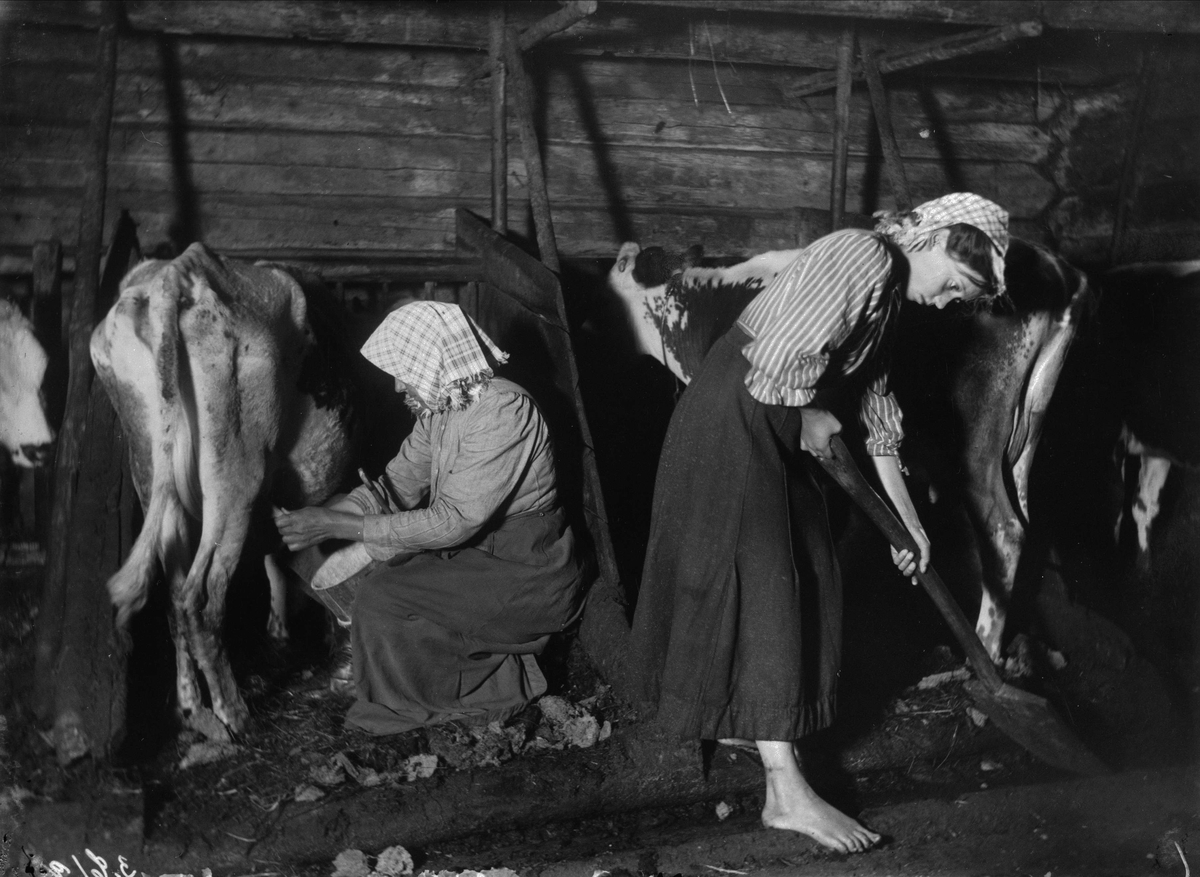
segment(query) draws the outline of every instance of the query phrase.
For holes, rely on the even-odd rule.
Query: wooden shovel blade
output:
[[[1106,773],[1108,769],[1085,745],[1045,699],[1005,683],[999,675],[977,636],[938,574],[930,567],[916,576],[937,607],[964,651],[977,679],[967,682],[966,687],[977,707],[1011,738],[1047,764],[1066,770],[1087,775]],[[850,496],[893,546],[910,549],[917,556],[917,546],[905,527],[862,475],[842,440],[834,435],[830,443],[832,458],[817,458],[826,471]]]

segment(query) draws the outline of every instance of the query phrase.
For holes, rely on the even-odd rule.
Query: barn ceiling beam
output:
[[[596,12],[567,31],[547,38],[542,45],[552,50],[541,62],[561,64],[586,59],[626,59],[694,63],[698,50],[724,65],[753,65],[759,76],[772,75],[784,81],[836,68],[836,48],[844,25],[854,23],[860,33],[873,34],[893,52],[904,52],[970,26],[917,20],[894,22],[883,19],[730,13],[602,0]],[[236,38],[359,45],[434,48],[462,53],[459,83],[486,57],[491,8],[487,4],[379,3],[279,0],[206,0],[202,2],[169,2],[165,0],[125,0],[123,6],[132,34],[172,33],[210,40]],[[1137,75],[1136,60],[1143,35],[1058,30],[989,54],[941,63],[936,74],[955,78],[1054,81],[1066,86],[1102,84]],[[6,21],[11,24],[93,30],[98,24],[98,0],[5,0]],[[507,3],[507,23],[521,31],[534,26],[556,3]],[[1161,22],[1158,0],[1144,0],[1145,22]],[[1182,24],[1178,30],[1200,33],[1200,3],[1178,3],[1195,10],[1194,27]],[[1001,26],[1042,19],[1036,15],[1007,21],[974,23]],[[1096,51],[1107,51],[1104,65],[1095,63]],[[777,100],[782,91],[773,85],[771,98]],[[1124,0],[1111,0],[1097,14]]]
[[[1018,39],[1039,36],[1042,32],[1042,23],[1032,20],[985,31],[977,31],[936,40],[908,50],[881,54],[875,59],[879,74],[886,74],[935,62],[994,50]],[[808,76],[791,85],[783,86],[785,96],[793,100],[834,88],[837,83],[837,72],[823,72]],[[853,66],[852,74],[854,79],[864,79],[865,75],[864,63]]]
[[[991,0],[985,3],[974,0],[819,0],[605,0],[609,3],[631,6],[653,7],[721,13],[770,13],[780,15],[973,25],[1000,25],[1036,19],[1049,28],[1102,31],[1107,30],[1150,33],[1200,33],[1200,3],[1195,0],[1112,0],[1103,3],[1090,0]]]

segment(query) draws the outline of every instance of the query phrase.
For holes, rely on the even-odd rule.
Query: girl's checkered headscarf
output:
[[[987,199],[972,193],[952,193],[924,203],[905,214],[876,213],[876,231],[884,234],[902,248],[910,248],[923,243],[935,232],[948,226],[960,223],[972,226],[983,232],[993,244],[992,261],[996,296],[1002,296],[1005,290],[1004,277],[1004,259],[1009,243],[1007,211]]]
[[[496,364],[507,362],[508,356],[458,306],[439,302],[420,301],[408,304],[388,314],[361,349],[363,356],[374,365],[413,388],[434,411],[465,409],[494,374],[483,350],[489,351]]]

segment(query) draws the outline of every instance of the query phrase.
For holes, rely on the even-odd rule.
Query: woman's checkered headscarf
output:
[[[388,314],[361,349],[363,356],[374,365],[413,388],[434,411],[457,410],[468,406],[493,374],[484,350],[488,351],[497,364],[507,362],[508,356],[458,306],[439,302],[420,301],[405,305]]]
[[[972,226],[983,232],[993,244],[992,261],[996,296],[1004,295],[1004,260],[1009,241],[1007,211],[987,199],[972,193],[952,193],[924,203],[905,214],[876,213],[876,231],[884,234],[903,249],[921,245],[935,232],[948,226],[960,223]]]

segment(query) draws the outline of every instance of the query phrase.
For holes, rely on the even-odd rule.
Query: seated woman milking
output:
[[[355,700],[346,722],[375,734],[389,734],[452,720],[490,721],[507,719],[547,689],[536,659],[551,634],[562,630],[579,616],[582,573],[573,534],[558,500],[551,442],[547,426],[531,396],[514,382],[495,376],[488,359],[501,364],[509,357],[456,305],[417,301],[390,312],[361,349],[366,360],[391,375],[417,422],[382,476],[321,507],[274,511],[276,524],[288,548],[297,553],[331,539],[356,541],[376,563],[346,582],[310,581],[315,595],[350,632]]]

